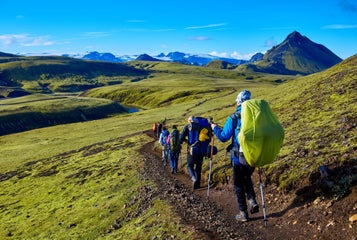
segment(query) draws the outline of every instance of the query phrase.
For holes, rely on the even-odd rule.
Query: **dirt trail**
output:
[[[176,174],[171,174],[168,167],[164,168],[161,163],[161,152],[153,150],[156,139],[150,130],[145,133],[154,138],[152,142],[145,144],[140,151],[144,158],[145,166],[142,174],[147,178],[152,180],[159,186],[161,197],[168,200],[175,208],[183,223],[195,229],[197,233],[197,239],[303,239],[338,239],[357,240],[357,225],[348,221],[349,216],[346,212],[357,212],[357,190],[355,186],[352,193],[338,202],[333,202],[320,197],[312,196],[308,187],[300,189],[297,193],[283,195],[272,185],[264,186],[264,191],[268,222],[264,224],[262,209],[256,214],[252,215],[249,222],[243,223],[237,221],[233,218],[237,212],[237,203],[231,182],[224,187],[217,188],[213,186],[210,188],[209,197],[207,197],[207,183],[203,182],[200,189],[192,190],[192,184],[187,174],[181,170]],[[258,203],[261,204],[258,175],[255,171],[252,178],[255,184]]]

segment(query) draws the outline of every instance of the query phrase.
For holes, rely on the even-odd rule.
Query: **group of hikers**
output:
[[[221,142],[231,141],[230,147],[226,149],[230,154],[230,159],[232,167],[234,189],[238,205],[238,214],[235,216],[236,220],[245,222],[249,220],[249,212],[252,214],[259,212],[259,206],[256,199],[256,196],[251,177],[256,167],[250,165],[247,161],[246,156],[249,151],[243,148],[238,137],[241,130],[242,123],[241,112],[243,103],[251,99],[251,92],[248,90],[243,90],[237,95],[236,102],[237,106],[234,113],[228,117],[223,127],[219,126],[212,121],[202,118],[193,116],[189,116],[187,120],[188,122],[183,128],[181,134],[178,130],[176,125],[172,125],[172,130],[170,133],[165,124],[160,123],[161,128],[159,124],[155,123],[153,129],[162,147],[162,161],[164,165],[169,162],[172,175],[177,173],[178,163],[182,144],[187,142],[187,168],[189,176],[193,184],[193,189],[200,189],[201,179],[201,173],[203,161],[205,157],[212,157],[214,147],[211,141],[214,136]],[[198,125],[201,132],[194,133]]]

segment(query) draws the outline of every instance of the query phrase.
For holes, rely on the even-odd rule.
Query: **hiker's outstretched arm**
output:
[[[229,117],[228,118],[223,128],[223,129],[218,126],[215,126],[213,130],[214,130],[214,133],[218,139],[222,142],[226,142],[227,141],[232,137],[234,129],[233,128],[233,119]]]

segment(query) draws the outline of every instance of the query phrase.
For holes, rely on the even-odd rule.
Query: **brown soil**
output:
[[[260,212],[250,216],[250,221],[244,223],[236,221],[234,217],[237,212],[237,202],[231,182],[222,187],[216,187],[212,184],[208,193],[207,182],[201,182],[202,188],[192,190],[192,184],[186,170],[181,168],[177,174],[171,174],[169,167],[163,167],[161,163],[161,152],[154,149],[154,144],[157,140],[149,130],[147,134],[153,137],[153,141],[144,145],[140,151],[144,158],[145,167],[142,173],[144,177],[152,180],[158,185],[160,197],[168,200],[181,218],[183,224],[195,229],[198,239],[327,239],[338,239],[357,240],[357,222],[352,222],[348,219],[357,213],[357,188],[354,184],[351,192],[343,198],[336,201],[317,194],[314,188],[308,181],[293,193],[283,194],[272,184],[263,184],[263,188],[267,221],[264,221],[258,172],[254,172],[253,179],[256,189],[257,199],[260,206]]]

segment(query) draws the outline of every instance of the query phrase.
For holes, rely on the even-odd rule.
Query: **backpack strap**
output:
[[[241,119],[241,114],[240,112],[236,112],[230,115],[230,116],[233,120],[233,128],[235,132],[237,127],[238,121],[238,119]],[[233,145],[233,137],[232,139],[232,147]]]

